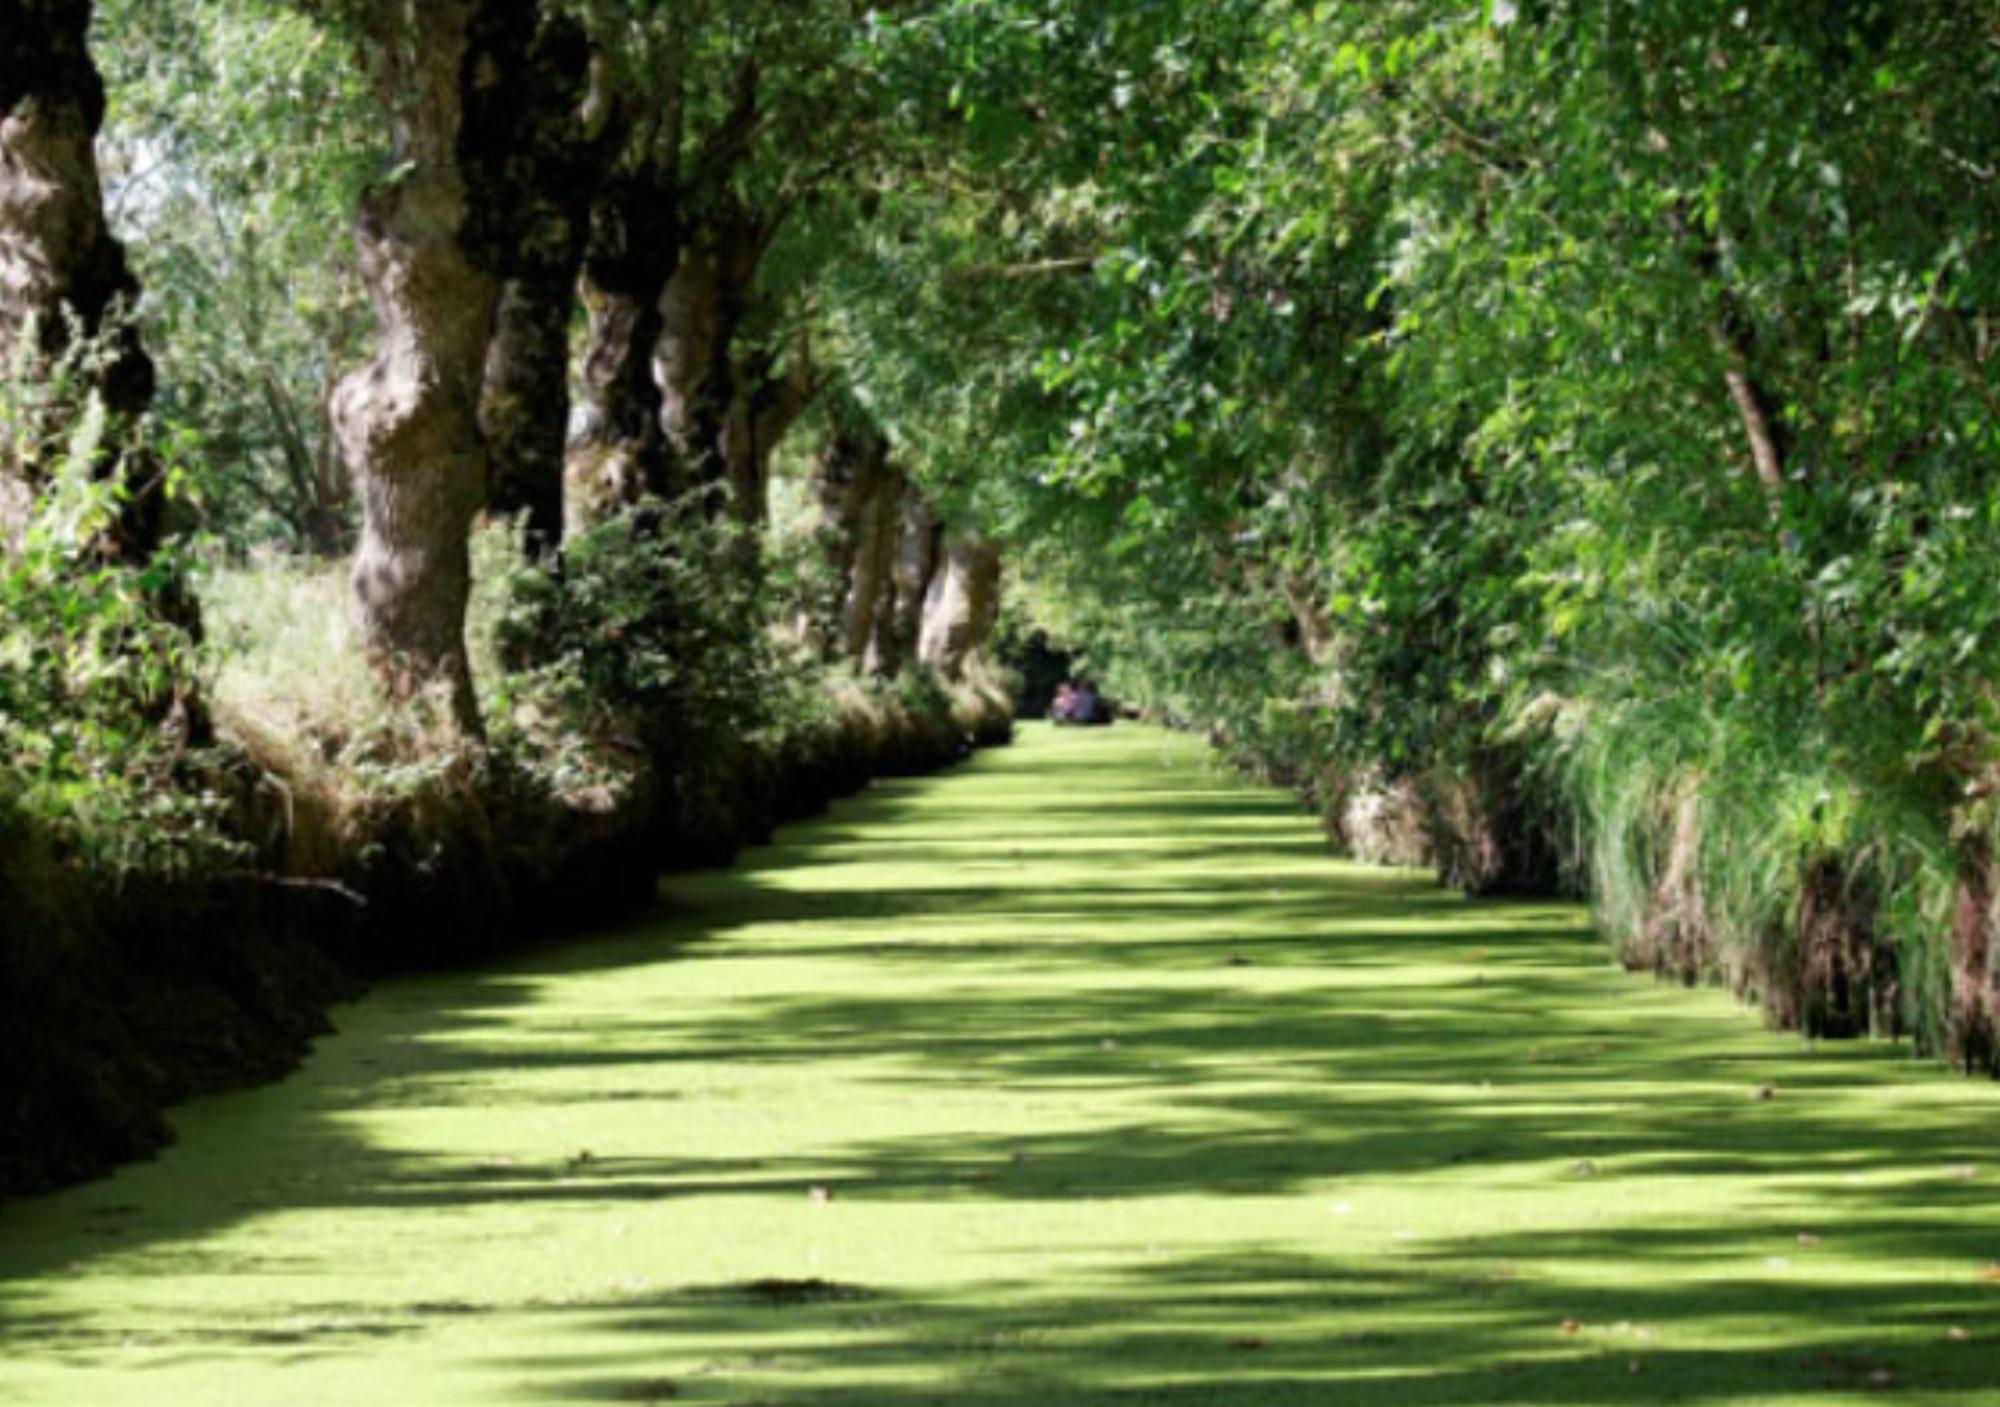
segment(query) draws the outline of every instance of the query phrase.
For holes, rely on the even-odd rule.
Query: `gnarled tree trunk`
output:
[[[926,600],[920,644],[920,660],[953,681],[962,678],[967,661],[988,641],[997,622],[1002,568],[999,552],[993,546],[963,537],[950,535],[943,544],[941,565],[934,577]]]
[[[156,466],[143,454],[127,453],[129,427],[149,407],[155,388],[155,371],[128,316],[139,294],[121,246],[107,230],[94,142],[105,115],[105,90],[87,48],[92,0],[10,0],[0,6],[0,373],[57,388],[68,374],[79,378],[73,389],[99,398],[112,423],[96,473],[123,478],[126,497],[107,548],[122,561],[142,562],[156,550],[161,532],[163,499]],[[54,442],[81,407],[59,394],[28,425],[22,440],[0,465],[0,534],[19,530]],[[84,364],[63,370],[62,363],[83,339],[96,345]]]
[[[481,726],[463,638],[470,587],[469,532],[486,496],[487,452],[477,413],[519,195],[507,181],[509,152],[493,140],[505,133],[534,30],[534,0],[429,0],[406,8],[397,0],[382,0],[371,13],[367,48],[392,121],[398,172],[365,196],[356,232],[362,269],[383,333],[375,361],[341,381],[333,402],[337,436],[362,500],[365,521],[353,573],[359,619],[371,658],[400,697],[442,686],[459,727],[475,735]]]

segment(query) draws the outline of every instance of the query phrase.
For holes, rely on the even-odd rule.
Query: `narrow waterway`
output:
[[[643,922],[478,972],[381,985],[291,1081],[183,1109],[167,1155],[71,1193],[0,1208],[0,1402],[35,1407],[288,1407],[534,1403],[1156,1404],[1172,1407],[1641,1403],[2000,1403],[2000,1095],[1878,1048],[1804,1049],[1713,992],[1687,992],[1614,971],[1572,907],[1466,904],[1413,875],[1337,864],[1286,797],[1217,775],[1196,743],[1143,728],[1062,733],[1029,727],[1021,743],[941,778],[884,784],[724,873],[673,879]]]

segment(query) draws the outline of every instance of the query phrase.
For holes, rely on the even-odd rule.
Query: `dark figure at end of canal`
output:
[[[1114,710],[1088,679],[1073,684],[1066,682],[1058,690],[1050,716],[1057,725],[1100,726],[1108,725],[1113,721]]]

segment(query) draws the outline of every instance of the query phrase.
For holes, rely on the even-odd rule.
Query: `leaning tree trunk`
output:
[[[155,388],[154,368],[130,319],[139,288],[105,219],[94,141],[105,116],[105,91],[87,48],[92,0],[7,0],[0,4],[0,367],[8,377],[60,390],[66,377],[76,376],[75,391],[98,398],[111,423],[96,474],[123,479],[125,498],[106,547],[118,559],[135,563],[151,557],[161,538],[163,495],[157,467],[146,455],[129,451],[129,428],[149,407]],[[20,439],[0,452],[0,535],[17,532],[68,423],[81,409],[75,399],[58,393],[29,418]],[[65,369],[63,362],[86,341],[95,344],[90,355]]]
[[[997,622],[1002,568],[998,551],[991,545],[956,536],[946,538],[940,569],[936,572],[925,605],[920,648],[921,660],[951,680],[962,679],[967,662],[988,641]]]
[[[399,0],[377,0],[368,46],[392,121],[398,174],[367,193],[356,227],[362,272],[383,331],[376,360],[342,380],[333,403],[337,437],[362,501],[365,519],[353,574],[359,618],[370,657],[399,698],[437,687],[447,691],[454,720],[470,735],[481,729],[463,635],[470,590],[469,533],[486,496],[487,453],[477,414],[508,242],[517,233],[506,216],[519,198],[506,181],[508,152],[494,147],[495,134],[504,134],[534,26],[534,0],[428,0],[405,9]]]

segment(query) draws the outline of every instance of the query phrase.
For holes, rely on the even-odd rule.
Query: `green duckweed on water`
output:
[[[1728,998],[1619,974],[1574,907],[1466,903],[1413,874],[1337,864],[1287,797],[1217,775],[1196,742],[1141,728],[1071,734],[1030,727],[1021,744],[940,779],[885,784],[724,873],[673,879],[646,921],[481,972],[387,983],[350,1011],[304,1072],[283,1084],[187,1107],[168,1155],[81,1190],[0,1208],[0,1402],[36,1407],[571,1403],[1213,1405],[2000,1403],[2000,1090],[1947,1076],[1886,1046],[1820,1047],[1765,1032]]]

